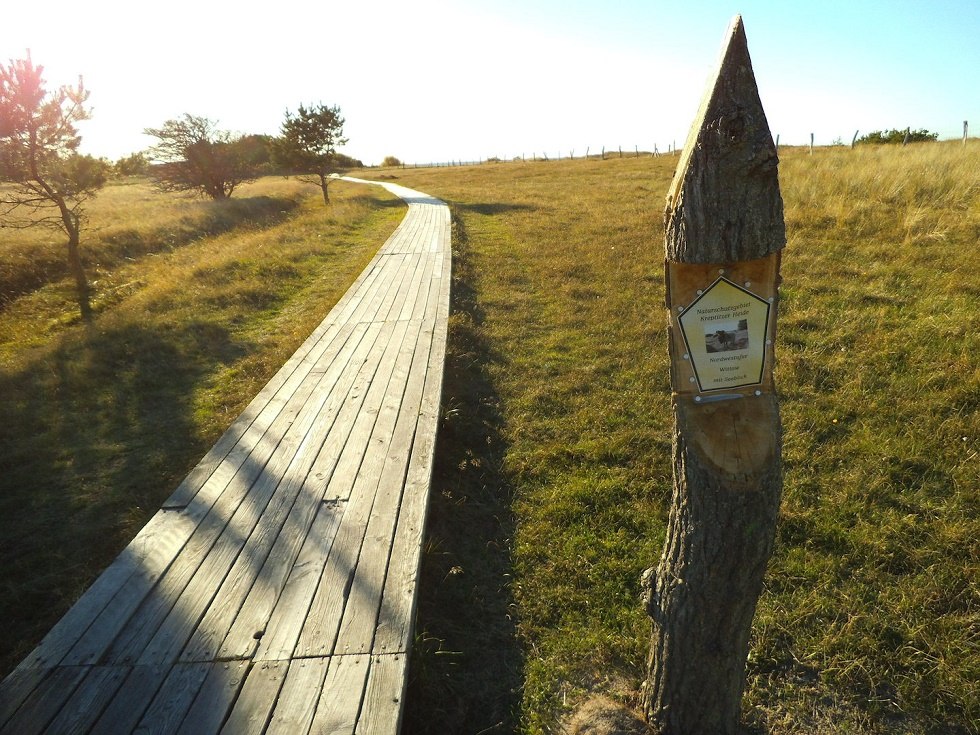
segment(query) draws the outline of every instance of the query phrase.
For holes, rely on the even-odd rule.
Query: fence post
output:
[[[858,136],[859,130],[856,130],[852,139],[851,147],[852,149],[855,147]]]
[[[910,126],[906,130],[902,145],[904,148],[909,143],[910,137]]]
[[[813,154],[814,142],[814,133],[811,132],[810,136],[810,140],[809,153],[811,156]]]
[[[604,160],[605,160],[605,146],[603,146],[602,149],[601,159]]]
[[[964,119],[963,126],[963,145],[965,145],[967,141],[968,135],[968,121]]]
[[[781,492],[781,425],[772,371],[780,255],[786,240],[777,170],[778,159],[759,96],[740,15],[732,23],[723,54],[683,150],[668,196],[665,217],[665,268],[673,410],[673,490],[664,549],[656,569],[643,574],[644,598],[653,625],[643,707],[647,720],[660,735],[703,733],[734,735],[737,731],[752,621],[774,539]]]

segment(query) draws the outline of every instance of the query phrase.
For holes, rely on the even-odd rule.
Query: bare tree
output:
[[[170,191],[197,191],[215,200],[229,198],[238,185],[257,179],[256,168],[250,158],[242,137],[233,137],[230,132],[217,129],[217,123],[204,117],[185,114],[180,118],[166,121],[161,128],[148,128],[143,132],[161,141],[148,151],[155,164],[151,171],[160,188]]]
[[[79,309],[83,320],[91,317],[90,290],[80,253],[80,239],[85,204],[105,183],[109,167],[105,162],[77,152],[80,140],[76,124],[91,117],[85,105],[89,94],[80,77],[77,86],[62,86],[52,93],[47,91],[43,77],[43,67],[34,64],[28,51],[27,58],[0,65],[0,180],[8,182],[0,187],[0,227],[24,228],[37,226],[55,229],[66,234],[68,263],[76,284]]]

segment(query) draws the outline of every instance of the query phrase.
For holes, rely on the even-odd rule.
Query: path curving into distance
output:
[[[326,318],[256,397],[133,540],[23,662],[0,685],[0,733],[230,733],[396,733],[400,723],[414,623],[415,598],[441,394],[449,304],[451,258],[449,209],[442,201],[402,186],[347,178],[350,182],[381,185],[408,203],[406,217]]]

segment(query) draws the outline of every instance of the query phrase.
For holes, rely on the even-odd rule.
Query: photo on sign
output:
[[[719,323],[715,330],[705,333],[705,342],[706,352],[714,353],[749,349],[748,325],[746,318],[735,322]]]

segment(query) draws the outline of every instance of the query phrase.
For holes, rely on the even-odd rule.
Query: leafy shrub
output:
[[[924,129],[914,130],[916,131],[892,129],[887,131],[874,131],[857,139],[856,143],[861,144],[867,143],[872,144],[900,144],[904,143],[908,134],[908,142],[935,142],[938,138],[938,133],[934,133]]]
[[[398,167],[402,166],[402,162],[398,158],[394,156],[386,156],[383,160],[381,164],[382,167]]]

